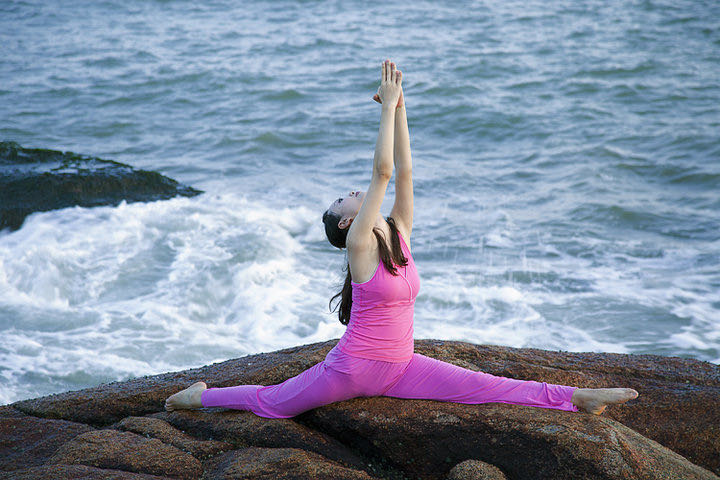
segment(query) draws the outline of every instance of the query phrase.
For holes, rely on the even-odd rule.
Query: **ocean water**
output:
[[[31,215],[21,230],[0,234],[0,404],[340,337],[345,330],[327,305],[344,278],[345,255],[326,242],[320,217],[330,201],[351,190],[368,188],[380,106],[370,99],[378,87],[381,60],[392,58],[403,72],[414,165],[415,215],[412,245],[422,283],[416,305],[415,337],[560,350],[672,355],[720,363],[720,3],[713,1],[601,1],[405,3],[278,1],[266,2],[126,0],[42,2],[0,1],[0,140],[108,158],[162,173],[206,192],[198,197],[88,209],[74,208]],[[389,213],[394,192],[391,184],[382,212]]]

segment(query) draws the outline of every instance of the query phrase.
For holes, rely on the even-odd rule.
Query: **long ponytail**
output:
[[[382,231],[377,227],[373,228],[373,232],[377,240],[378,244],[380,257],[382,262],[390,273],[395,276],[398,274],[395,266],[406,266],[408,261],[402,250],[399,237],[399,231],[392,217],[387,217],[386,219],[390,227],[391,233],[391,240],[393,255],[389,250]],[[340,292],[335,295],[330,299],[329,306],[331,311],[338,310],[338,319],[344,326],[349,323],[352,304],[352,284],[350,267],[348,262],[345,269],[347,273],[343,286]],[[340,296],[340,301],[333,307],[331,303]]]

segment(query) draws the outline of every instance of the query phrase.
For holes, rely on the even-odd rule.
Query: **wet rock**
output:
[[[478,460],[467,460],[456,465],[449,472],[445,480],[507,480],[507,477],[503,474],[501,470],[494,466]]]
[[[233,446],[228,442],[209,440],[199,440],[170,425],[165,421],[158,418],[142,417],[127,417],[112,427],[119,429],[158,439],[167,444],[189,453],[198,459],[202,460],[233,449]]]
[[[85,424],[61,420],[52,420],[39,418],[25,415],[21,417],[6,417],[0,418],[0,470],[11,470],[34,466],[43,464],[60,446],[78,435],[94,430],[93,428]]]
[[[205,409],[196,411],[184,411],[162,412],[151,415],[154,419],[162,419],[176,427],[190,433],[198,438],[216,439],[231,443],[236,447],[256,446],[261,447],[292,447],[317,453],[352,468],[363,468],[364,460],[344,445],[333,438],[319,431],[311,429],[290,419],[270,419],[257,416],[251,412],[216,409]]]
[[[127,472],[119,470],[102,469],[81,465],[45,465],[7,472],[0,472],[0,480],[66,480],[70,479],[81,480],[171,480],[170,477],[165,477]]]
[[[99,468],[112,469],[187,479],[198,479],[202,474],[202,466],[199,460],[180,450],[157,439],[148,439],[130,432],[122,432],[108,429],[94,431],[79,435],[59,448],[53,456],[48,460],[47,464],[81,464]]]
[[[374,478],[362,471],[347,468],[322,456],[315,453],[293,448],[255,448],[251,447],[226,453],[212,460],[207,467],[207,480],[254,480],[258,479],[279,480],[311,479],[316,480],[370,480]]]
[[[28,215],[34,212],[45,211],[75,206],[89,207],[118,204],[123,200],[129,203],[140,201],[145,202],[171,198],[177,196],[194,196],[203,192],[181,184],[156,172],[134,169],[129,165],[79,154],[43,149],[24,148],[14,142],[0,142],[0,230],[5,228],[18,229]]]

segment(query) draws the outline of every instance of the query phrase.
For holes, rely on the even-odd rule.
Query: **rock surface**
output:
[[[448,474],[447,480],[507,480],[507,477],[497,467],[478,460],[468,460],[455,465]]]
[[[292,480],[300,478],[307,478],[315,480],[370,480],[374,479],[365,472],[344,467],[317,454],[299,449],[291,448],[262,448],[252,447],[228,452],[213,460],[208,467],[207,480],[253,480],[257,479],[278,480]]]
[[[330,459],[339,461],[357,469],[363,466],[362,458],[334,438],[289,419],[275,419],[271,422],[248,411],[235,411],[220,409],[205,409],[205,411],[188,411],[162,412],[151,414],[153,418],[164,419],[174,426],[199,438],[209,439],[214,438],[230,443],[236,448],[249,446],[270,447],[292,447],[320,454]]]
[[[200,440],[175,428],[168,423],[158,418],[142,417],[127,417],[112,427],[143,435],[150,438],[156,438],[167,444],[189,453],[196,458],[202,460],[233,449],[232,444],[223,441],[205,440]]]
[[[81,465],[43,465],[45,466],[32,467],[24,469],[7,472],[0,472],[0,480],[66,480],[70,479],[83,480],[175,480],[168,477],[163,477],[152,475],[131,473],[119,470],[103,469]]]
[[[5,228],[18,229],[28,215],[34,212],[53,210],[73,206],[91,207],[105,205],[116,205],[123,201],[131,202],[167,199],[177,196],[194,196],[203,192],[178,183],[174,180],[152,171],[136,170],[125,164],[77,154],[44,149],[34,149],[24,148],[14,142],[0,142],[0,230]]]
[[[107,469],[113,469],[193,480],[202,476],[203,469],[200,461],[191,455],[161,441],[156,439],[148,439],[135,433],[106,429],[81,434],[59,447],[47,463],[68,465],[79,464]]]
[[[0,466],[0,470],[12,470],[26,467],[43,465],[47,460],[59,447],[80,434],[95,430],[93,427],[80,423],[61,420],[54,420],[27,416],[16,418],[0,418]]]
[[[535,478],[540,479],[570,478],[577,479],[624,479],[663,480],[669,478],[690,479],[716,478],[708,471],[612,419],[549,409],[492,403],[470,406],[453,403],[425,401],[402,402],[391,398],[357,398],[332,407],[324,406],[299,416],[314,427],[328,433],[358,450],[383,457],[396,468],[417,478],[430,478],[439,473],[445,475],[455,465],[467,459],[478,459],[498,467],[511,479]]]
[[[710,363],[674,357],[546,351],[433,340],[416,340],[414,351],[470,369],[502,376],[582,387],[631,387],[641,392],[638,398],[621,405],[609,406],[602,416],[498,403],[470,405],[424,400],[407,400],[384,397],[358,398],[326,405],[289,419],[266,419],[249,412],[219,409],[165,412],[163,406],[166,397],[199,380],[218,387],[242,384],[277,384],[322,361],[337,339],[232,360],[195,369],[151,376],[17,402],[0,408],[0,440],[0,458],[31,449],[33,425],[45,425],[54,432],[66,425],[68,433],[36,456],[29,455],[25,464],[14,459],[0,467],[23,476],[42,463],[64,465],[79,463],[98,469],[185,479],[201,470],[203,478],[471,478],[482,461],[510,479],[572,478],[577,479],[716,479],[720,468],[720,367]],[[179,459],[176,472],[159,460],[169,454]],[[97,477],[69,471],[67,478],[131,478],[135,477]]]

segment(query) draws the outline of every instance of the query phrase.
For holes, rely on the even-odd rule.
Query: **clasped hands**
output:
[[[400,108],[404,105],[404,101],[402,87],[402,72],[396,69],[395,63],[389,60],[385,60],[382,65],[381,76],[381,84],[378,89],[377,93],[373,96],[373,100],[382,104],[386,99],[392,103],[396,103],[396,108]]]

